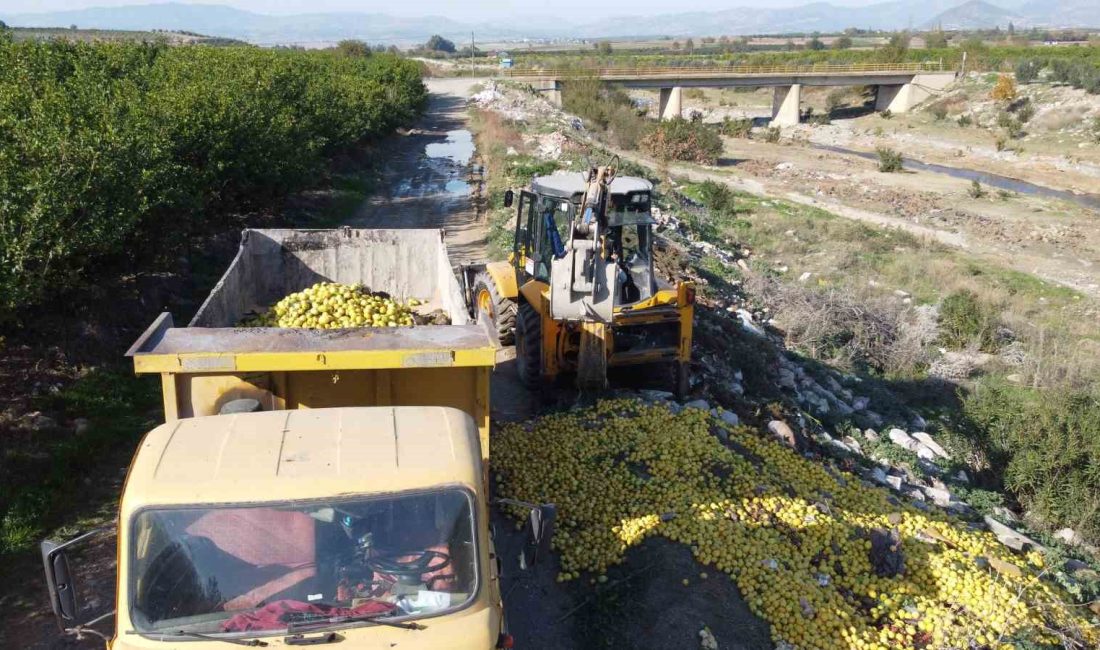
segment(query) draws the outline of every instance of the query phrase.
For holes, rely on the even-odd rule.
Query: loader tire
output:
[[[473,298],[476,311],[485,311],[495,326],[501,345],[511,345],[514,340],[514,332],[516,320],[517,306],[516,301],[502,296],[491,276],[485,272],[480,272],[475,276],[474,283]]]
[[[529,304],[525,302],[519,305],[516,320],[515,334],[516,350],[516,367],[520,382],[528,389],[537,389],[541,383],[542,335],[541,330],[541,315]]]

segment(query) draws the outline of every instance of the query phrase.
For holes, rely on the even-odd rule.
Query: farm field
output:
[[[1084,650],[1100,647],[1100,100],[1098,47],[1082,46],[1039,58],[1036,47],[986,46],[968,58],[969,71],[907,113],[875,112],[872,88],[805,89],[798,126],[772,127],[773,89],[684,89],[682,117],[660,120],[657,92],[614,88],[585,77],[565,81],[561,101],[459,56],[409,58],[355,41],[320,51],[128,41],[143,32],[66,39],[13,37],[0,31],[0,558],[7,587],[0,590],[0,647],[46,648],[103,646],[59,637],[43,592],[36,544],[114,522],[132,448],[165,417],[158,377],[136,377],[123,352],[157,314],[167,310],[186,323],[236,253],[242,227],[440,229],[451,267],[532,257],[514,238],[525,226],[504,197],[551,173],[575,174],[606,161],[652,185],[652,269],[660,282],[691,287],[693,345],[685,394],[674,395],[666,365],[611,367],[604,391],[580,391],[570,374],[534,382],[525,376],[522,325],[492,334],[496,367],[475,383],[488,393],[490,517],[508,632],[520,648],[737,648],[775,650]],[[419,332],[422,302],[378,289],[320,282],[217,328],[246,331],[259,325],[367,340],[386,334],[360,324]],[[862,36],[852,49],[812,51],[791,52],[670,54],[661,38],[614,41],[610,55],[512,47],[520,66],[866,62],[886,56],[892,37]],[[520,571],[529,508],[517,503],[555,504],[556,530],[540,567]],[[960,65],[962,47],[924,49],[916,42],[892,58]],[[111,540],[92,550],[104,600],[113,593],[116,550]],[[760,48],[786,47],[787,35],[750,38]],[[479,298],[471,313],[494,319]]]

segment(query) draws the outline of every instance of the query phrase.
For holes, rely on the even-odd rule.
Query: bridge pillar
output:
[[[799,124],[800,118],[800,106],[801,84],[796,84],[788,86],[778,86],[774,88],[771,126],[795,126]]]
[[[881,85],[877,87],[875,108],[879,111],[889,110],[893,113],[903,113],[907,112],[954,81],[954,74],[916,74],[910,83],[899,85]]]
[[[672,87],[670,88],[661,88],[659,98],[659,116],[661,120],[666,120],[678,117],[682,117],[682,87]]]
[[[560,108],[562,106],[561,81],[550,79],[548,80],[541,80],[534,83],[533,86],[536,91],[556,106]]]

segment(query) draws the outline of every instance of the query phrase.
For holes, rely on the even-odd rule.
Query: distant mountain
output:
[[[927,29],[932,29],[940,27],[945,30],[958,30],[979,29],[997,26],[1004,28],[1011,22],[1016,26],[1025,26],[1031,21],[1018,13],[1001,8],[983,0],[970,0],[970,1],[942,12],[922,26]]]
[[[398,17],[375,13],[315,13],[295,15],[267,15],[220,5],[171,3],[115,7],[103,7],[35,14],[0,14],[0,19],[14,26],[65,27],[74,24],[82,28],[146,30],[183,30],[268,44],[281,43],[324,43],[355,37],[369,42],[404,45],[423,42],[434,33],[465,43],[472,31],[480,39],[640,37],[666,36],[682,38],[689,36],[829,32],[851,27],[888,30],[943,25],[945,29],[1005,26],[1010,19],[1018,26],[1100,26],[1100,0],[891,0],[857,8],[816,1],[799,7],[775,8],[757,4],[717,11],[671,13],[653,16],[625,16],[576,25],[556,19],[519,17],[507,23],[467,23],[440,16]]]
[[[81,28],[141,30],[166,29],[189,31],[232,37],[259,43],[279,43],[333,41],[349,38],[364,38],[378,42],[421,42],[433,33],[469,35],[469,25],[438,16],[404,18],[381,14],[343,12],[290,15],[265,15],[221,5],[170,3],[113,7],[93,7],[84,9],[34,14],[0,15],[0,19],[14,26],[30,26],[39,27],[76,25]]]
[[[1030,0],[1019,8],[1019,13],[1028,17],[1034,23],[1047,27],[1100,27],[1100,0]]]

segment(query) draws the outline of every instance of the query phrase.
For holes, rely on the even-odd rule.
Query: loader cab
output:
[[[557,172],[547,176],[534,177],[529,190],[520,193],[513,260],[520,278],[549,282],[551,261],[561,254],[574,220],[578,218],[585,187],[583,176],[577,172]],[[615,306],[629,305],[651,297],[657,288],[653,266],[653,227],[656,223],[651,212],[652,184],[645,179],[634,177],[618,177],[611,183],[608,210],[608,235],[611,253],[618,265],[620,276],[620,292],[615,298]]]

